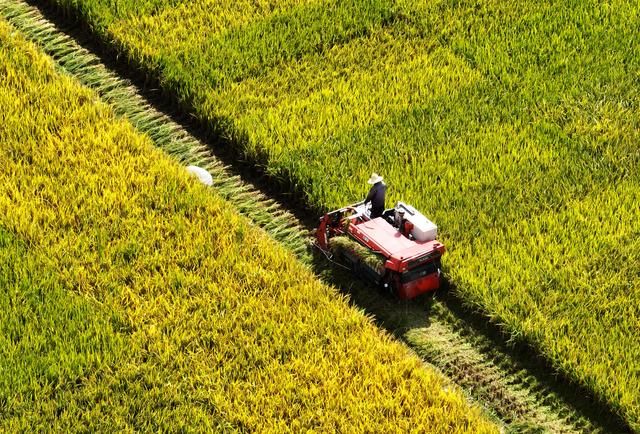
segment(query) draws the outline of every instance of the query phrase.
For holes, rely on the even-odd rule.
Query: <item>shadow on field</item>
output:
[[[101,63],[120,77],[130,81],[137,89],[145,102],[181,126],[186,132],[200,141],[207,144],[213,155],[227,166],[228,171],[260,189],[264,194],[279,201],[307,227],[316,224],[315,216],[323,211],[316,208],[310,208],[305,201],[306,196],[302,184],[293,181],[286,174],[270,175],[267,171],[268,154],[264,152],[250,160],[244,154],[246,138],[229,139],[225,127],[227,123],[224,118],[202,119],[192,113],[193,101],[182,101],[173,93],[164,89],[158,71],[130,59],[113,44],[99,37],[79,14],[70,7],[57,6],[50,2],[34,0],[22,0],[27,4],[38,9],[45,18],[55,25],[57,29],[71,37],[81,46],[99,58]]]
[[[570,407],[574,414],[561,416],[588,420],[597,431],[609,433],[633,433],[623,419],[611,411],[606,403],[594,396],[592,392],[556,372],[549,361],[542,357],[527,342],[514,340],[496,324],[489,321],[483,314],[464,305],[454,287],[446,279],[436,294],[426,294],[413,300],[401,300],[358,280],[351,272],[331,263],[316,249],[312,266],[317,275],[325,282],[336,287],[344,294],[348,295],[350,303],[373,319],[376,324],[411,347],[411,343],[407,339],[407,332],[419,329],[427,329],[435,322],[444,323],[470,343],[493,365],[508,375],[518,376],[525,388],[545,398],[542,404],[552,407]],[[517,422],[512,426],[507,425],[509,432],[531,432],[532,426],[523,428],[522,421],[511,420],[507,409],[492,408],[504,422]],[[439,367],[438,360],[429,360],[433,356],[414,348],[424,360]]]
[[[330,262],[318,249],[314,248],[312,267],[315,273],[326,283],[337,288],[344,294],[348,295],[351,304],[373,318],[376,323],[382,326],[394,335],[402,335],[404,330],[419,328],[428,328],[431,324],[431,313],[434,303],[434,299],[432,294],[421,296],[413,300],[401,300],[394,296],[384,292],[365,281],[358,280],[351,271]]]
[[[551,395],[543,404],[552,406],[556,402],[562,402],[571,407],[577,417],[589,420],[595,428],[605,433],[634,433],[622,417],[614,412],[606,402],[591,391],[569,377],[558,372],[553,366],[550,360],[546,358],[531,344],[525,340],[512,337],[498,324],[489,320],[483,313],[466,305],[456,289],[450,282],[445,281],[443,290],[439,291],[436,298],[445,306],[450,318],[460,332],[472,338],[478,337],[487,342],[489,346],[482,349],[484,353],[499,364],[506,360],[510,364],[509,371],[517,372],[524,369],[524,378],[529,389]]]

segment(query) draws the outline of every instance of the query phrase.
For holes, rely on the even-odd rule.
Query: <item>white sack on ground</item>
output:
[[[213,179],[210,173],[206,170],[197,166],[188,166],[187,169],[188,172],[195,175],[199,180],[201,182],[205,185],[209,186],[213,185]]]

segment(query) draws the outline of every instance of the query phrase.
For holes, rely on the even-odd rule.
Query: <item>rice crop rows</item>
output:
[[[461,298],[509,331],[515,338],[529,343],[552,362],[558,371],[588,388],[626,419],[634,430],[640,430],[640,264],[637,259],[640,246],[638,84],[640,49],[638,5],[627,1],[502,2],[494,0],[419,2],[412,0],[368,2],[267,2],[262,9],[226,6],[211,0],[137,9],[132,3],[117,12],[105,1],[49,1],[84,18],[90,26],[192,108],[194,114],[232,140],[239,150],[277,179],[287,180],[315,208],[333,208],[361,198],[365,191],[363,182],[373,170],[383,174],[389,183],[391,200],[402,199],[421,209],[440,225],[442,239],[450,250],[442,265]]]
[[[458,392],[397,343],[378,331],[363,314],[347,306],[332,289],[322,285],[291,254],[230,209],[229,204],[188,176],[184,169],[157,150],[127,122],[120,119],[90,91],[55,71],[52,62],[0,21],[0,178],[0,343],[0,426],[8,432],[42,430],[67,431],[204,430],[285,432],[307,429],[350,432],[374,429],[386,432],[416,430],[432,432],[495,432]]]
[[[351,274],[342,275],[342,268],[327,268],[325,261],[315,262],[307,247],[311,236],[283,206],[228,172],[203,144],[165,114],[158,112],[157,101],[148,103],[140,89],[108,67],[96,53],[86,49],[62,28],[57,26],[36,7],[19,0],[0,2],[0,11],[14,27],[53,59],[57,69],[95,90],[117,115],[129,119],[139,131],[147,133],[153,143],[183,164],[199,164],[212,172],[215,191],[233,204],[236,210],[264,229],[305,263],[310,264],[323,281],[332,282],[347,290],[351,302],[375,316],[377,324],[405,342],[427,362],[436,366],[457,383],[509,432],[527,427],[531,430],[549,430],[559,433],[590,432],[617,432],[624,424],[609,415],[602,414],[602,406],[596,409],[584,399],[572,402],[575,393],[563,394],[563,387],[544,368],[528,363],[529,359],[514,358],[513,349],[501,341],[497,342],[483,337],[487,330],[478,331],[452,313],[438,296],[421,303],[399,305],[366,285],[358,285]]]
[[[292,214],[281,209],[281,205],[266,197],[252,185],[243,181],[213,155],[206,145],[185,130],[168,116],[150,105],[130,81],[122,78],[102,64],[96,56],[89,52],[70,37],[65,35],[33,8],[21,2],[2,2],[0,6],[0,12],[24,35],[37,42],[40,47],[60,65],[61,72],[70,74],[84,85],[94,90],[113,110],[117,115],[128,119],[137,130],[147,134],[154,144],[185,166],[194,165],[204,168],[211,174],[216,192],[226,200],[230,201],[239,213],[246,216],[302,259],[309,259],[309,235]]]

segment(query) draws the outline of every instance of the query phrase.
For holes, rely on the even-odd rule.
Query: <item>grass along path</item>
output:
[[[412,347],[419,354],[451,377],[494,414],[506,422],[507,426],[516,427],[526,424],[560,432],[607,431],[582,411],[573,408],[573,403],[563,401],[561,397],[551,398],[556,394],[551,386],[532,387],[528,378],[536,377],[510,357],[508,352],[499,353],[486,342],[479,344],[479,336],[471,338],[469,333],[462,333],[460,322],[451,321],[451,313],[438,298],[430,308],[420,304],[410,307],[380,298],[368,288],[352,284],[352,276],[327,275],[323,278],[351,287],[350,291],[358,303],[380,319],[383,324]],[[132,85],[101,65],[99,59],[84,49],[46,20],[36,9],[21,2],[6,2],[2,11],[12,22],[56,59],[62,69],[93,88],[121,115],[134,120],[139,130],[147,132],[158,146],[186,164],[205,161],[213,169],[216,186],[221,187],[221,194],[235,204],[240,211],[261,225],[265,222],[289,222],[284,224],[274,223],[266,230],[293,250],[306,262],[310,261],[306,247],[309,241],[304,231],[293,225],[293,216],[254,189],[250,190],[236,177],[217,169],[221,166],[202,143],[190,136],[180,127],[148,105]],[[251,201],[237,201],[237,192],[244,190]],[[495,389],[482,389],[477,386],[487,381],[494,383]],[[295,228],[289,236],[281,237],[287,228]],[[327,267],[327,263],[320,261],[317,265],[319,271]],[[418,318],[419,325],[409,325],[412,318]],[[467,369],[460,368],[469,365]]]

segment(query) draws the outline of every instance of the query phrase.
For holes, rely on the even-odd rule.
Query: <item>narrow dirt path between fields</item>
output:
[[[185,165],[198,165],[212,172],[215,190],[224,197],[241,213],[295,253],[301,261],[309,265],[321,279],[347,293],[354,304],[373,316],[380,325],[403,341],[428,363],[436,367],[481,405],[492,418],[509,432],[629,432],[622,421],[603,405],[594,401],[587,392],[554,375],[546,363],[522,345],[510,345],[497,327],[486,323],[485,319],[463,307],[451,290],[444,288],[434,296],[406,302],[390,298],[358,281],[344,269],[333,265],[313,247],[311,233],[316,216],[284,193],[249,163],[239,161],[227,150],[220,149],[221,140],[194,123],[187,113],[178,111],[162,92],[148,87],[148,78],[130,70],[126,63],[119,63],[110,49],[102,46],[86,32],[52,12],[18,0],[0,0],[0,13],[16,28],[53,58],[58,67],[98,93],[103,101],[111,105],[117,114],[126,118],[141,131],[149,135],[156,145]]]

